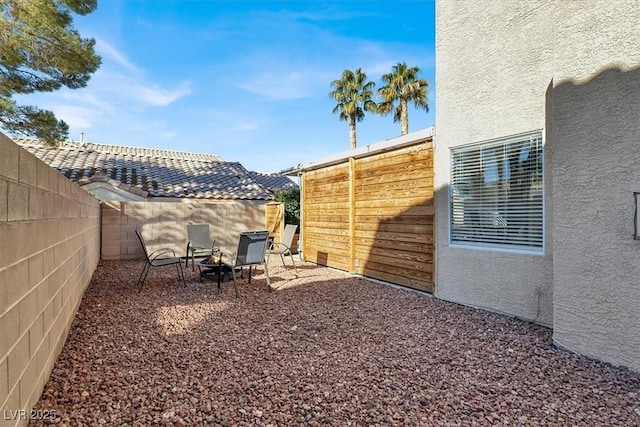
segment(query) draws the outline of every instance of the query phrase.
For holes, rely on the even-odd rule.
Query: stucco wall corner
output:
[[[553,89],[553,126],[554,154],[551,166],[554,179],[553,193],[554,297],[554,340],[559,344],[574,351],[612,363],[640,370],[640,311],[637,306],[640,299],[640,241],[633,240],[634,191],[640,191],[640,153],[637,148],[640,137],[640,100],[636,97],[640,90],[640,69],[615,66],[604,67],[588,79],[572,81],[558,79]]]

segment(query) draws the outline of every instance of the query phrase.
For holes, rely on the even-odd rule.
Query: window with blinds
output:
[[[451,150],[450,221],[450,242],[456,244],[542,252],[544,239],[543,230],[543,156],[542,131],[457,147]]]

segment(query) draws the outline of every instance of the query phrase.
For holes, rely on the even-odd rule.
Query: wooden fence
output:
[[[302,253],[305,260],[422,290],[433,292],[434,288],[433,271],[434,249],[433,162],[433,140],[429,135],[410,144],[404,142],[401,147],[346,158],[342,161],[314,169],[302,170]]]
[[[275,242],[280,242],[283,234],[284,228],[284,204],[279,202],[269,202],[265,207],[265,219],[266,227],[269,232],[273,234],[273,238]]]

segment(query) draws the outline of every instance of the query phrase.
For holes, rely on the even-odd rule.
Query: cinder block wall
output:
[[[99,261],[100,229],[100,208],[97,200],[0,133],[0,425],[27,425],[24,417],[38,400],[56,359],[64,344],[83,294]]]
[[[211,237],[216,240],[216,244],[226,251],[235,251],[240,232],[251,230],[266,230],[265,202],[247,201],[221,201],[185,200],[178,202],[107,202],[102,205],[102,255],[104,259],[138,259],[144,256],[135,232],[136,228],[141,231],[149,252],[159,248],[173,248],[178,256],[185,256],[187,241],[186,224],[210,224]]]

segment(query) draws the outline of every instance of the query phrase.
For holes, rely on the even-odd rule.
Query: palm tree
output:
[[[362,72],[359,67],[355,71],[347,70],[343,71],[341,79],[335,80],[330,85],[335,89],[329,93],[330,97],[338,102],[332,111],[334,114],[339,113],[339,121],[349,121],[349,126],[351,148],[356,148],[356,122],[362,121],[365,115],[365,111],[377,112],[377,105],[372,99],[374,94],[373,90],[375,83],[367,80],[366,74]]]
[[[394,122],[401,121],[401,135],[408,134],[408,103],[413,102],[416,107],[423,109],[428,112],[428,108],[427,89],[429,84],[426,79],[422,78],[418,79],[417,75],[421,70],[417,67],[408,68],[405,62],[392,66],[392,72],[382,76],[381,79],[386,85],[378,89],[378,94],[382,97],[382,101],[378,104],[377,111],[380,115],[388,115],[393,109],[394,113]],[[399,100],[397,107],[393,104]]]

